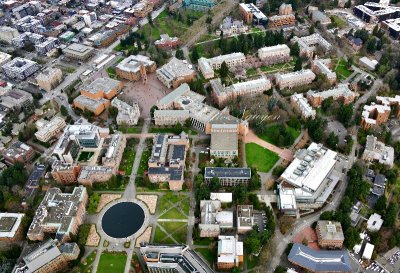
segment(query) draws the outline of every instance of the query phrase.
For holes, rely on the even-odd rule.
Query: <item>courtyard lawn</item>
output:
[[[158,224],[164,228],[178,243],[186,243],[187,237],[187,223],[183,222],[158,222]]]
[[[108,67],[106,70],[108,74],[109,77],[112,78],[116,78],[116,69],[113,67]]]
[[[131,175],[132,171],[132,168],[135,157],[135,145],[137,142],[137,140],[135,139],[129,139],[128,138],[126,147],[123,153],[123,154],[119,169],[124,172],[125,172],[125,175]]]
[[[179,212],[177,208],[173,208],[171,209],[165,213],[159,216],[161,217],[158,218],[165,219],[187,219],[186,215],[185,217],[181,212]]]
[[[345,21],[339,17],[335,15],[331,15],[333,16],[330,16],[331,21],[335,23],[336,23],[337,27],[341,29],[346,27],[347,25]]]
[[[192,128],[178,128],[178,129],[175,127],[153,127],[150,129],[150,133],[158,133],[162,134],[165,133],[180,134],[183,130],[186,134],[195,135],[198,133],[196,131],[191,129]]]
[[[72,273],[91,273],[92,271],[91,267],[96,257],[96,251],[92,251],[86,258],[86,259],[77,266],[72,269]]]
[[[127,257],[126,254],[122,253],[102,253],[100,259],[98,267],[97,273],[115,273],[124,272]]]
[[[288,63],[276,64],[268,66],[261,66],[260,69],[263,72],[268,73],[266,74],[280,72],[286,71],[289,72],[293,71],[295,60],[293,59]]]
[[[215,258],[217,255],[217,251],[215,247],[211,249],[207,248],[196,248],[195,251],[201,255],[210,265],[213,265],[215,260]]]
[[[255,68],[251,68],[247,70],[246,71],[246,75],[249,76],[254,76],[258,74],[257,69]]]
[[[89,196],[89,203],[87,211],[90,214],[95,214],[100,200],[100,194],[98,193],[94,193]]]
[[[211,238],[201,238],[194,240],[193,244],[196,245],[204,246],[208,246],[212,243],[215,242],[215,239]]]
[[[275,153],[258,145],[254,143],[248,143],[245,145],[246,157],[246,161],[248,166],[257,168],[258,171],[263,172],[268,172],[275,164],[279,159],[279,156]]]
[[[138,169],[137,175],[138,177],[142,177],[144,173],[145,170],[147,169],[149,157],[151,156],[151,149],[148,148],[143,151],[140,163]]]
[[[346,65],[346,61],[344,59],[340,59],[336,65],[335,67],[335,71],[337,75],[340,80],[344,80],[349,77],[352,73],[353,72],[349,70]]]
[[[153,242],[159,243],[160,242],[167,236],[164,232],[165,231],[162,231],[160,227],[157,226],[156,228]]]
[[[94,154],[94,152],[92,152],[82,151],[79,156],[78,161],[89,161]]]

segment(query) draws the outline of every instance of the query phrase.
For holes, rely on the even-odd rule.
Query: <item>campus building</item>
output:
[[[278,192],[278,206],[284,214],[295,215],[298,210],[305,211],[316,209],[322,207],[338,183],[341,176],[342,168],[337,162],[341,160],[336,152],[326,148],[322,144],[313,143],[306,149],[299,150],[296,154],[295,158],[282,174],[279,179]]]
[[[161,48],[166,48],[168,49],[172,48],[176,48],[179,44],[180,42],[178,38],[176,37],[171,37],[167,34],[161,34],[160,37],[160,39],[155,41],[155,43],[156,47]]]
[[[389,118],[391,110],[390,106],[386,105],[371,103],[371,105],[364,105],[363,110],[361,116],[362,117],[361,122],[361,126],[365,129],[374,128],[372,127],[378,126],[386,122]]]
[[[66,126],[65,120],[59,116],[55,116],[49,121],[42,119],[38,120],[35,124],[38,130],[35,134],[35,137],[40,141],[44,143],[46,143],[51,139],[60,133],[62,129]]]
[[[358,17],[368,23],[376,24],[389,19],[397,19],[400,15],[400,8],[395,6],[389,6],[389,1],[381,1],[377,3],[375,2],[367,2],[362,5],[358,5],[353,8],[353,13]]]
[[[183,6],[193,10],[197,10],[204,11],[209,9],[216,5],[217,1],[215,0],[182,0]]]
[[[239,6],[239,11],[243,18],[246,24],[250,24],[265,25],[267,22],[267,17],[257,6],[252,3],[240,3]]]
[[[399,39],[400,37],[400,18],[395,18],[397,19],[390,19],[386,20],[381,23],[381,27],[386,30],[389,35],[395,39]]]
[[[189,147],[189,140],[187,135],[183,132],[179,135],[174,136],[163,134],[159,134],[154,137],[153,142],[153,146],[151,155],[148,161],[148,175],[150,182],[154,183],[163,182],[168,182],[171,190],[181,190],[183,183],[183,174],[185,166],[186,154]]]
[[[295,265],[314,273],[324,273],[329,272],[342,273],[353,272],[350,257],[347,250],[315,250],[301,244],[295,243],[292,248],[288,256],[288,260]]]
[[[214,76],[214,70],[219,69],[220,69],[223,62],[227,63],[228,68],[231,68],[242,65],[245,63],[246,59],[244,54],[242,53],[232,53],[230,54],[222,55],[208,59],[207,59],[203,57],[198,60],[198,65],[201,72],[203,76],[207,79],[213,78]]]
[[[258,51],[258,56],[260,60],[262,60],[265,65],[269,65],[281,63],[286,63],[290,61],[291,60],[290,53],[290,48],[285,44],[281,44],[279,45],[278,45],[267,47],[260,48]]]
[[[45,233],[55,233],[56,239],[60,242],[69,241],[71,235],[76,235],[86,213],[86,205],[89,198],[85,187],[75,187],[72,193],[62,193],[59,188],[51,188],[46,193],[36,212],[27,234],[28,239],[34,241],[43,241]]]
[[[37,83],[39,87],[40,88],[48,92],[49,92],[60,84],[63,80],[63,75],[61,69],[57,68],[53,68],[49,67],[51,68],[47,68],[39,74],[37,75],[36,80]]]
[[[330,43],[323,38],[320,34],[316,33],[313,34],[308,36],[300,37],[295,36],[291,39],[291,43],[293,44],[298,43],[300,50],[300,56],[303,56],[308,58],[312,58],[314,55],[316,51],[317,47],[320,47],[325,53],[331,49],[332,47]]]
[[[13,272],[16,273],[26,273],[31,272],[40,273],[53,272],[57,272],[66,268],[69,262],[77,259],[79,255],[80,251],[79,246],[75,243],[64,243],[60,244],[57,240],[50,239],[44,243],[40,245],[28,254],[22,257],[22,262],[16,265]]]
[[[268,18],[268,27],[271,28],[279,28],[291,26],[294,26],[296,22],[296,18],[295,18],[294,14],[286,14],[282,15],[275,15]]]
[[[120,62],[116,67],[116,72],[117,76],[127,80],[133,81],[137,81],[141,78],[144,82],[147,78],[146,73],[153,73],[156,69],[156,63],[146,56],[140,55],[131,55]]]
[[[304,70],[282,74],[278,73],[275,77],[275,80],[278,87],[282,90],[286,88],[292,89],[290,88],[306,85],[311,83],[316,77],[316,75],[309,69],[305,69],[307,70]]]
[[[119,98],[114,98],[111,102],[111,106],[115,107],[118,109],[118,113],[116,119],[117,124],[120,125],[124,124],[129,126],[136,125],[138,122],[140,115],[139,105],[136,103],[132,103],[132,105],[118,99]]]
[[[87,110],[91,112],[96,116],[102,113],[106,109],[110,106],[110,100],[117,95],[117,94],[123,87],[123,83],[117,80],[112,79],[108,78],[98,78],[88,85],[84,86],[80,91],[81,95],[74,99],[73,103],[74,107],[81,109],[83,111]]]
[[[362,155],[362,159],[369,162],[373,161],[374,162],[378,162],[389,167],[393,167],[394,159],[394,151],[393,147],[389,146],[386,146],[385,143],[379,141],[376,139],[378,138],[373,135],[368,135],[366,139],[366,143],[364,152]]]
[[[184,272],[188,270],[191,272],[208,273],[212,273],[214,272],[203,259],[198,256],[195,252],[185,245],[166,245],[142,243],[139,249],[141,255],[147,267],[147,269],[150,273],[169,272]]]
[[[0,41],[1,41],[5,43],[10,44],[12,39],[20,35],[17,29],[6,26],[0,26]]]
[[[243,262],[244,253],[243,250],[243,242],[238,241],[237,236],[225,236],[219,235],[218,239],[217,266],[219,270],[230,270],[235,267],[239,267]]]
[[[222,83],[220,78],[210,80],[211,90],[212,88],[212,94],[214,99],[220,107],[224,106],[230,101],[242,96],[253,96],[261,94],[265,91],[269,90],[272,86],[270,81],[262,76],[261,78],[243,82],[235,83],[230,86],[224,86]]]
[[[0,66],[1,66],[6,63],[10,61],[12,57],[11,55],[0,51]]]
[[[307,100],[301,93],[299,94],[295,93],[290,97],[290,101],[291,105],[296,111],[300,113],[303,118],[306,119],[310,118],[314,119],[316,115],[316,111],[312,107]]]
[[[64,49],[63,50],[64,55],[68,58],[70,58],[79,61],[85,61],[93,56],[95,52],[94,48],[92,47],[80,44],[74,43]]]
[[[20,111],[21,109],[28,110],[33,108],[34,107],[33,102],[33,98],[32,94],[22,90],[13,88],[5,92],[1,97],[0,105],[11,110],[12,111],[16,110]]]
[[[251,168],[244,168],[224,167],[206,167],[204,173],[204,181],[209,184],[213,178],[218,178],[221,186],[226,187],[236,186],[240,184],[248,184],[251,180]]]
[[[237,124],[213,124],[211,127],[211,136],[210,155],[217,158],[224,158],[231,159],[238,156],[238,143]]]
[[[321,74],[325,75],[328,80],[331,84],[335,83],[337,79],[337,76],[335,72],[331,70],[332,66],[332,64],[331,59],[316,59],[311,62],[311,67],[312,71],[316,74]]]
[[[156,110],[155,109],[154,114],[155,125],[164,126],[170,126],[175,125],[179,123],[184,124],[186,120],[190,118],[190,114],[189,110]]]
[[[221,207],[221,200],[200,200],[201,221],[199,225],[200,233],[200,237],[218,237],[223,229],[233,229],[233,211],[223,211]]]
[[[61,184],[71,184],[76,182],[78,178],[79,174],[81,170],[81,166],[72,163],[68,163],[62,162],[59,160],[55,160],[52,166],[52,169],[51,174],[54,180]]]
[[[16,241],[23,238],[23,232],[21,223],[22,219],[25,215],[26,214],[20,213],[13,213],[1,212],[0,215],[0,241],[4,241],[9,242]]]
[[[318,244],[321,248],[325,248],[334,249],[334,248],[341,249],[343,245],[344,240],[344,236],[342,228],[340,222],[324,221],[321,220],[317,222],[316,231],[317,236],[318,240]]]
[[[2,66],[3,73],[8,77],[15,80],[24,80],[29,77],[31,76],[38,71],[40,67],[39,66],[36,62],[26,59],[19,57],[17,57]]]
[[[248,131],[248,121],[238,119],[213,107],[209,106],[204,103],[206,97],[190,90],[190,87],[185,83],[184,83],[161,99],[156,104],[159,110],[155,116],[155,124],[157,125],[166,121],[162,118],[164,114],[171,118],[171,111],[180,111],[185,110],[189,111],[189,118],[193,127],[207,134],[211,134],[212,125],[222,124],[235,124],[237,133],[239,135],[246,135]],[[183,112],[177,112],[178,114]]]
[[[345,84],[340,84],[336,87],[326,90],[318,92],[311,90],[310,89],[307,93],[307,98],[312,106],[315,107],[319,107],[325,99],[331,98],[335,101],[341,101],[345,105],[352,103],[358,95],[358,94],[350,90],[349,86],[346,82]]]
[[[21,163],[23,164],[32,162],[30,161],[35,157],[35,153],[34,149],[30,146],[26,144],[19,141],[15,141],[17,142],[12,143],[8,148],[4,150],[2,154],[6,164],[10,166],[11,166],[17,163]]]
[[[247,32],[248,28],[243,22],[243,21],[236,20],[231,17],[225,17],[223,21],[219,28],[216,32],[217,35],[223,34],[223,36],[229,36],[237,34],[239,34]]]
[[[237,233],[240,234],[244,234],[252,230],[254,225],[255,225],[253,213],[253,205],[238,205],[237,208]]]
[[[184,60],[180,60],[174,57],[169,61],[169,62],[160,68],[156,70],[156,76],[166,87],[171,88],[176,88],[183,83],[187,83],[192,81],[195,78],[196,74],[195,70],[191,67],[193,66],[189,64]]]

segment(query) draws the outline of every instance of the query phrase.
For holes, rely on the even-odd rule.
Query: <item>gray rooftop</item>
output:
[[[251,177],[251,169],[249,168],[239,168],[219,167],[206,167],[205,170],[204,178],[208,179],[211,178],[215,177],[222,178],[245,178],[250,179]]]

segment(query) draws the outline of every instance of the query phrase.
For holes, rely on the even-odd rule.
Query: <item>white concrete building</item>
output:
[[[194,79],[196,73],[191,64],[190,64],[185,60],[180,60],[174,57],[170,61],[160,68],[156,70],[156,76],[166,87],[171,88],[177,88],[180,84],[189,82]]]
[[[279,45],[267,47],[260,48],[258,51],[258,57],[267,65],[289,62],[291,58],[290,55],[290,48],[285,44],[279,44]]]
[[[55,88],[56,87],[61,83],[63,79],[63,75],[61,70],[62,69],[49,67],[50,68],[47,68],[43,71],[36,77],[36,81],[40,88],[48,92]]]
[[[312,71],[317,74],[321,73],[322,74],[326,76],[328,80],[331,84],[336,82],[337,78],[337,76],[335,72],[331,70],[331,68],[332,64],[331,59],[316,59],[312,61]]]
[[[49,121],[47,121],[43,119],[38,120],[35,124],[38,130],[35,134],[35,137],[40,141],[44,143],[48,142],[49,140],[59,134],[66,125],[65,120],[59,116],[55,116]]]
[[[310,118],[314,119],[316,115],[316,112],[311,106],[303,95],[304,94],[298,94],[296,93],[292,95],[290,99],[291,103],[292,106],[300,113],[302,117],[306,119],[312,117]]]
[[[0,215],[0,241],[6,240],[7,241],[12,241],[17,238],[21,230],[20,227],[22,219],[25,215],[26,214],[20,213],[13,213],[1,212]]]
[[[13,79],[20,80],[24,80],[32,75],[37,71],[39,70],[39,65],[35,62],[28,59],[20,58],[21,57],[17,57],[2,66],[4,74],[8,77]]]
[[[313,57],[317,47],[320,47],[323,51],[327,52],[328,51],[332,48],[331,44],[323,38],[320,34],[316,33],[313,34],[308,36],[302,37],[298,37],[296,36],[291,39],[291,43],[293,44],[297,42],[300,48],[300,56],[304,56],[309,58]]]
[[[220,69],[223,62],[225,62],[229,68],[230,68],[244,64],[246,60],[245,55],[242,53],[232,53],[230,54],[222,55],[208,59],[207,59],[203,57],[198,60],[198,62],[199,68],[203,75],[206,79],[209,79],[214,77],[214,70],[216,69]]]
[[[360,64],[368,69],[368,70],[373,71],[374,71],[377,65],[378,65],[378,61],[373,59],[368,59],[370,58],[363,56],[365,57],[360,58],[359,61]]]
[[[382,226],[383,224],[383,220],[380,214],[375,213],[371,215],[367,222],[367,230],[371,232],[378,232]]]
[[[306,70],[297,71],[284,74],[277,74],[275,77],[276,83],[281,90],[287,88],[291,89],[291,88],[304,85],[310,84],[316,77],[316,76],[310,69],[306,69]]]
[[[140,116],[140,112],[139,107],[137,103],[134,103],[131,105],[125,102],[118,99],[119,98],[114,98],[111,102],[111,106],[116,107],[118,110],[118,114],[116,118],[116,121],[118,125],[124,124],[132,126],[137,124]]]
[[[239,266],[239,264],[243,262],[243,254],[244,256],[243,247],[243,242],[238,241],[237,237],[231,236],[219,236],[218,247],[218,256],[217,260],[218,268],[231,268]]]
[[[0,66],[1,66],[6,63],[10,61],[11,59],[11,55],[0,51]]]
[[[1,26],[0,29],[0,41],[5,42],[3,43],[11,44],[11,40],[16,37],[19,36],[19,33],[17,29],[5,26]]]
[[[367,138],[364,152],[362,156],[362,159],[366,161],[375,161],[390,167],[393,167],[394,161],[394,151],[393,147],[389,146],[386,146],[385,143],[379,141],[376,139],[378,138],[373,135],[368,135]]]

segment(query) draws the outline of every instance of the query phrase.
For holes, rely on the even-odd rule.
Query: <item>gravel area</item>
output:
[[[86,243],[86,246],[94,246],[94,247],[98,246],[98,245],[100,241],[100,237],[98,233],[97,234],[96,226],[93,224],[92,223],[90,230]]]
[[[140,243],[145,242],[150,242],[150,239],[152,230],[152,226],[148,226],[150,227],[147,227],[145,231],[136,239],[135,247],[140,247]]]
[[[147,206],[148,207],[151,214],[154,214],[156,210],[158,196],[156,195],[149,195],[145,194],[147,195],[138,195],[135,197],[139,200],[143,201]]]
[[[109,203],[114,200],[121,198],[122,195],[120,194],[102,194],[100,198],[100,199],[96,212],[98,213]]]

